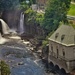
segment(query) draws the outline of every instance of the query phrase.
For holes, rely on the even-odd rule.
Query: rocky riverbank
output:
[[[39,59],[36,53],[32,53],[32,52],[29,47],[30,46],[26,45],[25,41],[19,40],[15,41],[14,39],[14,41],[10,41],[2,45],[0,45],[0,55],[1,59],[0,57],[1,60],[5,60],[6,63],[9,64],[11,72],[11,75],[45,75],[44,66],[41,61],[41,59]]]

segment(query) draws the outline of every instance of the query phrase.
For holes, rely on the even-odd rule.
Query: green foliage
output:
[[[75,4],[71,4],[70,7],[70,11],[69,9],[68,15],[70,15],[75,16]]]
[[[36,0],[19,0],[20,3],[23,2],[29,1],[29,5],[37,3],[36,2]]]
[[[29,24],[36,24],[34,23],[41,25],[42,25],[44,17],[44,14],[40,13],[38,13],[35,11],[34,11],[30,8],[28,9],[24,12],[26,16],[26,21],[24,22],[27,22]]]
[[[2,60],[0,64],[1,70],[0,68],[1,74],[2,75],[10,75],[10,70],[8,65],[3,61]]]
[[[27,0],[0,0],[0,11],[9,10],[11,10],[15,8],[20,5],[21,5],[21,9],[25,9],[24,10],[28,8],[32,3],[33,5],[34,0],[29,0],[29,3],[26,3]]]
[[[30,15],[31,16],[35,14],[37,12],[34,11],[30,8],[26,10],[25,13],[26,14]]]
[[[20,2],[20,8],[24,10],[26,10],[30,7],[29,6],[26,2],[27,1],[22,1],[24,2]]]
[[[45,41],[44,39],[42,43],[43,47],[47,45],[48,43],[48,38],[55,32],[53,31],[51,32],[46,36]]]
[[[21,3],[20,7],[21,5],[21,9],[25,10],[29,8],[34,2],[35,4],[35,0],[20,0],[20,5]],[[25,1],[29,1],[29,3],[28,3]]]
[[[0,11],[9,10],[13,9],[19,4],[19,0],[0,0]]]
[[[75,24],[71,24],[74,29],[75,29]]]
[[[24,12],[26,16],[26,21],[24,21],[28,24],[34,25],[36,22],[36,12],[34,11],[30,8],[28,9]]]
[[[43,26],[48,32],[52,32],[52,31],[57,29],[59,25],[59,24],[62,20],[65,24],[67,21],[67,15],[66,17],[67,13],[68,9],[69,11],[70,1],[72,0],[48,0],[46,8],[44,18],[44,19],[43,23],[44,21]]]
[[[43,40],[42,45],[44,47],[48,44],[48,40]]]
[[[36,22],[40,24],[41,26],[43,24],[44,16],[44,14],[42,13],[36,13]]]
[[[74,21],[70,20],[69,21],[69,25],[72,26],[75,30],[75,25]]]

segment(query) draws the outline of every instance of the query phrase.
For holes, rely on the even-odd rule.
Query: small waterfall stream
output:
[[[24,16],[23,11],[20,16],[20,22],[19,29],[19,33],[22,34],[24,33]]]

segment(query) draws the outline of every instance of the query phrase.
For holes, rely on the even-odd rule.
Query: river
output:
[[[15,42],[15,41],[11,42],[7,42],[6,44],[2,45],[0,45],[0,59],[5,60],[6,63],[10,66],[11,74],[12,75],[47,75],[45,71],[44,66],[42,63],[41,59],[39,58],[38,57],[36,53],[34,53],[30,50],[28,50],[26,45],[19,41]],[[54,74],[50,74],[48,75],[52,75]]]

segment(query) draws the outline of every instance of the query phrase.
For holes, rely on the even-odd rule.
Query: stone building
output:
[[[36,0],[37,5],[38,3],[39,8],[42,8],[43,9],[46,4],[47,0]]]
[[[48,61],[53,63],[54,65],[58,65],[60,69],[62,68],[66,70],[68,72],[72,71],[75,67],[75,30],[72,26],[68,25],[61,25],[51,36],[49,39],[49,54]]]
[[[46,4],[47,0],[36,0],[37,3],[42,5]]]

